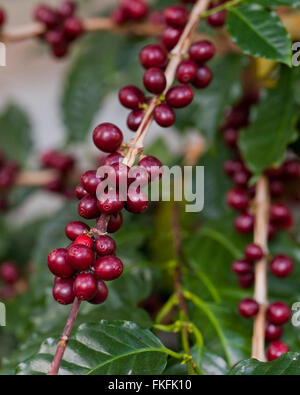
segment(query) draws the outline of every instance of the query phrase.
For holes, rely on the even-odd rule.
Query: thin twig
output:
[[[48,184],[50,182],[56,179],[59,173],[57,171],[48,169],[46,170],[28,170],[20,172],[16,179],[15,184],[17,186],[26,186],[26,187],[30,186],[35,187],[44,186]]]
[[[259,312],[254,321],[252,344],[252,357],[262,361],[266,361],[265,352],[265,334],[266,310],[268,305],[267,294],[267,266],[268,244],[268,227],[269,221],[270,199],[268,180],[265,176],[261,176],[257,183],[255,201],[255,218],[254,241],[257,244],[264,250],[264,256],[260,261],[256,263],[255,270],[255,275],[254,298],[260,306]]]

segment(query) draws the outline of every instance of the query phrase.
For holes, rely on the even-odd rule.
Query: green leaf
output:
[[[60,374],[65,375],[99,375],[104,374],[117,375],[128,374],[132,375],[137,374],[143,375],[148,374],[158,374],[162,373],[166,365],[168,351],[154,334],[146,329],[142,329],[132,322],[112,322],[102,321],[96,324],[82,324],[72,335],[64,356],[64,359],[61,365]],[[38,354],[18,366],[17,373],[22,375],[45,374],[49,371],[50,366],[56,347],[57,340],[53,338],[48,338],[42,345]]]
[[[300,8],[300,0],[254,0],[254,2],[268,8],[273,8],[281,6],[284,6],[294,8]]]
[[[176,112],[176,126],[180,131],[186,129],[195,128],[207,138],[209,142],[213,141],[216,133],[224,117],[226,109],[239,96],[240,90],[240,77],[243,67],[243,58],[239,55],[228,55],[228,56],[216,58],[211,64],[212,71],[214,75],[213,81],[209,87],[204,90],[199,90],[195,91],[195,97],[193,103],[185,109],[180,110]]]
[[[241,362],[230,371],[228,375],[299,375],[300,363],[300,353],[291,353],[291,352],[283,355],[279,358],[271,362],[265,363],[259,361],[255,359],[249,359]]]
[[[1,148],[8,157],[15,160],[20,164],[24,164],[31,152],[33,144],[31,134],[31,126],[28,118],[26,114],[17,106],[11,103],[0,116],[0,144]]]
[[[276,88],[269,90],[258,106],[258,111],[257,116],[250,127],[241,132],[239,145],[247,165],[255,175],[258,175],[267,168],[281,163],[284,158],[287,145],[294,139],[294,119],[295,111],[293,93],[293,82],[294,84],[293,72],[285,67],[282,71],[280,80]]]
[[[260,57],[284,63],[291,66],[292,48],[292,44],[289,35],[280,19],[274,11],[269,11],[257,4],[249,4],[231,8],[228,14],[227,21],[227,25],[228,31],[234,43],[238,45],[242,49],[243,53],[256,57]]]

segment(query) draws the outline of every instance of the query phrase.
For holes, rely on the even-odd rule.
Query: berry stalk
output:
[[[255,270],[254,299],[259,305],[259,311],[254,320],[252,344],[252,357],[264,362],[266,361],[265,352],[265,336],[266,314],[268,305],[267,294],[267,267],[268,245],[268,230],[270,206],[269,182],[265,176],[261,176],[257,183],[255,201],[255,216],[254,239],[254,243],[260,246],[264,252],[264,257],[256,263]]]

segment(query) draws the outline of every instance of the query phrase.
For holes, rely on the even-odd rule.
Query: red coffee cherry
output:
[[[160,127],[168,127],[172,126],[175,122],[176,118],[175,114],[172,108],[168,105],[163,103],[156,106],[154,112],[154,119]]]
[[[118,7],[112,12],[111,17],[112,20],[115,24],[120,25],[121,25],[127,22],[129,18],[126,12],[122,7]]]
[[[57,29],[53,29],[55,30],[49,30],[46,34],[45,38],[47,42],[51,45],[66,45],[66,38],[64,34],[61,30]]]
[[[253,268],[252,264],[244,259],[241,259],[234,261],[232,265],[232,271],[238,275],[240,275],[253,272]]]
[[[68,43],[66,42],[61,42],[60,44],[52,45],[50,46],[52,55],[56,58],[61,58],[65,57],[68,53],[68,48],[69,50]]]
[[[183,31],[182,29],[172,28],[174,27],[168,26],[164,31],[162,37],[162,41],[165,46],[169,51],[173,49],[177,44],[180,38]]]
[[[96,279],[97,285],[97,291],[95,296],[90,300],[89,299],[89,303],[96,305],[102,304],[107,298],[108,296],[108,289],[106,285],[102,280],[98,279]]]
[[[237,129],[231,128],[226,128],[223,133],[223,138],[226,145],[231,148],[236,148],[237,146],[239,134],[239,132]]]
[[[296,179],[300,178],[300,164],[298,160],[294,159],[289,159],[291,160],[286,160],[283,165],[283,170],[284,176],[285,176],[290,179]]]
[[[243,234],[244,233],[248,233],[252,231],[254,226],[254,216],[248,213],[241,213],[240,215],[236,217],[235,222],[235,227],[238,232]]]
[[[166,83],[167,83],[166,79],[165,74],[161,69],[157,68],[149,68],[145,73],[143,79],[144,85],[147,90],[151,93],[156,94],[161,94],[164,90],[166,87]]]
[[[93,248],[94,244],[93,239],[90,237],[86,235],[81,235],[77,237],[74,242],[76,244],[83,245],[91,249]]]
[[[162,163],[156,157],[148,155],[143,158],[139,161],[138,166],[145,168],[149,176],[149,179],[152,181],[156,179],[162,175]]]
[[[68,252],[65,248],[60,248],[53,251],[48,255],[48,259],[47,261],[49,270],[56,276],[62,278],[68,278],[73,276],[75,272],[74,268],[71,266],[67,259]]]
[[[93,138],[95,146],[104,152],[111,153],[117,151],[120,147],[122,143],[123,139],[123,135],[120,129],[116,126],[110,123],[102,123],[96,127],[93,133]]]
[[[268,322],[266,323],[265,334],[266,340],[270,341],[274,341],[279,339],[282,336],[283,330],[281,326],[277,325]]]
[[[196,63],[192,60],[188,59],[181,62],[177,69],[176,76],[177,80],[182,83],[192,83],[195,79],[197,75],[198,67]]]
[[[85,197],[89,195],[89,193],[84,189],[82,185],[77,185],[79,186],[76,186],[75,190],[75,194],[78,200],[80,200]]]
[[[243,188],[243,187],[247,187],[249,181],[251,177],[251,173],[245,168],[243,168],[243,169],[235,173],[233,177],[233,180],[236,185]]]
[[[86,219],[92,219],[97,218],[100,214],[99,210],[98,209],[98,202],[96,197],[88,195],[89,196],[84,197],[79,203],[78,208],[78,212],[80,216]]]
[[[203,89],[210,85],[211,82],[213,78],[213,76],[212,72],[207,66],[203,65],[198,68],[195,80],[194,79],[193,84],[196,88],[201,89]]]
[[[166,9],[164,13],[164,16],[167,24],[175,28],[183,28],[186,24],[188,20],[189,16],[189,12],[188,9],[183,6],[171,6]]]
[[[70,1],[66,0],[62,2],[59,8],[59,12],[60,16],[64,19],[72,17],[76,10],[76,4],[72,1]]]
[[[133,110],[133,111],[129,113],[127,120],[127,125],[129,129],[135,132],[136,131],[137,131],[141,124],[143,120],[144,116],[144,110],[140,109],[141,110]]]
[[[224,171],[229,177],[233,177],[235,173],[240,171],[243,167],[243,164],[241,160],[237,159],[229,159],[225,161],[223,166],[224,170]]]
[[[75,17],[71,17],[65,20],[63,29],[66,36],[69,40],[73,40],[76,39],[83,34],[84,30],[83,24],[82,24],[81,20]]]
[[[97,292],[97,282],[95,277],[90,273],[80,273],[76,278],[74,282],[74,286],[73,287],[75,295],[79,300],[90,300],[94,298],[96,296]]]
[[[0,8],[0,27],[2,27],[2,26],[6,21],[6,14],[4,9],[2,8]]]
[[[289,306],[282,302],[275,302],[271,304],[270,304],[267,311],[267,315],[268,321],[274,324],[281,325],[285,324],[286,323],[290,320],[291,315],[291,311],[289,307]]]
[[[293,223],[293,217],[288,207],[283,204],[278,203],[274,203],[271,207],[270,212],[270,219],[273,223],[279,227],[283,228],[287,228],[291,226]]]
[[[239,275],[238,278],[238,282],[240,286],[240,287],[244,288],[248,288],[252,286],[254,281],[254,273],[244,273],[246,274]]]
[[[55,300],[59,303],[63,305],[67,305],[72,304],[75,298],[75,295],[73,289],[74,280],[70,278],[67,279],[57,278],[56,277],[53,289],[53,296]]]
[[[227,195],[227,204],[232,208],[236,210],[243,211],[247,209],[250,201],[247,191],[240,189],[236,188],[231,190],[230,190]]]
[[[86,172],[81,176],[81,183],[84,189],[90,194],[95,196],[96,194],[97,188],[101,180],[101,179],[97,177],[97,171],[95,170],[91,170]]]
[[[284,185],[282,181],[275,179],[274,179],[270,181],[270,190],[272,197],[277,197],[281,196],[284,192]]]
[[[130,85],[122,88],[119,92],[119,100],[122,105],[127,108],[132,109],[134,110],[139,108],[141,104],[142,104],[146,101],[145,96],[143,92],[137,87],[132,85]]]
[[[4,198],[0,198],[0,212],[3,212],[7,210],[8,204],[7,206],[7,202]]]
[[[73,241],[74,240],[79,236],[83,234],[85,231],[89,231],[90,229],[90,227],[84,223],[79,221],[73,221],[66,225],[65,229],[65,233],[68,238]]]
[[[68,262],[75,270],[82,271],[88,270],[92,265],[94,261],[94,254],[92,250],[84,245],[74,244],[68,249],[67,260]]]
[[[107,281],[111,281],[116,279],[120,277],[123,271],[123,265],[120,259],[114,256],[106,256],[98,258],[94,266],[94,272],[96,276],[100,279]]]
[[[282,177],[283,175],[283,167],[281,166],[279,167],[274,167],[267,169],[265,173],[266,173],[269,178],[274,179],[278,179]]]
[[[130,169],[128,166],[122,163],[116,163],[111,166],[111,171],[110,175],[114,177],[115,177],[116,185],[117,188],[121,187],[119,186],[124,186],[129,185],[132,181],[128,176]]]
[[[121,6],[128,17],[129,18],[135,20],[139,20],[143,18],[147,15],[148,11],[148,5],[142,0],[121,0]]]
[[[60,17],[58,13],[49,7],[45,5],[41,5],[36,8],[34,12],[34,16],[35,20],[46,25],[48,27],[47,28],[51,29],[55,27],[59,24],[60,20]]]
[[[121,212],[118,213],[110,215],[110,217],[107,228],[107,232],[110,233],[114,233],[118,231],[121,227],[123,223],[123,217]]]
[[[226,22],[227,12],[226,10],[222,10],[222,11],[217,12],[207,17],[207,22],[212,28],[220,27],[224,26]]]
[[[272,261],[270,263],[270,269],[273,274],[278,277],[283,278],[288,276],[293,272],[294,266],[292,259],[285,255],[281,254],[274,257]]]
[[[215,47],[210,41],[204,40],[192,44],[189,50],[189,55],[192,60],[201,65],[205,62],[209,61],[215,54]]]
[[[172,88],[167,92],[166,97],[167,105],[168,103],[171,107],[178,108],[182,108],[188,106],[192,101],[194,97],[194,93],[192,88],[189,86],[185,84],[180,84],[182,85],[177,85]]]
[[[110,166],[116,163],[120,163],[125,158],[120,153],[116,152],[114,153],[112,153],[107,156],[104,161],[103,166]]]
[[[1,264],[0,269],[0,278],[6,283],[12,284],[16,282],[19,278],[20,275],[19,272],[17,265],[13,262],[8,261]]]
[[[52,150],[43,153],[41,160],[42,164],[46,167],[52,168],[58,170],[62,172],[66,172],[73,168],[74,166],[74,158],[70,155],[60,152]]]
[[[289,350],[286,344],[282,342],[278,341],[274,341],[268,346],[267,353],[267,357],[268,361],[272,361],[277,359],[278,358],[282,355],[288,352]]]
[[[264,254],[262,249],[259,245],[252,243],[254,244],[249,244],[245,249],[245,256],[248,261],[253,262],[259,261],[263,256]]]
[[[253,299],[250,298],[246,298],[240,302],[238,308],[241,315],[246,318],[252,318],[257,315],[257,314],[259,310],[259,306],[257,302]]]
[[[139,191],[131,190],[130,189],[127,195],[127,200],[125,206],[126,210],[132,213],[137,214],[143,213],[148,207],[148,199],[146,193],[141,190]]]
[[[139,56],[140,60],[140,62],[144,68],[148,69],[153,67],[158,68],[163,68],[166,66],[167,62],[167,54],[165,50],[159,45],[148,45],[142,49]]]
[[[95,249],[98,255],[105,256],[114,254],[116,250],[116,244],[114,240],[109,236],[105,235],[101,235],[96,241],[95,245]]]
[[[101,195],[99,198],[98,203],[97,201],[99,211],[103,214],[114,214],[122,210],[124,206],[124,201],[122,201],[118,192],[119,191],[111,190],[106,193]]]

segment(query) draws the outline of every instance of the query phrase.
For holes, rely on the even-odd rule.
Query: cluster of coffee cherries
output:
[[[147,4],[144,0],[121,0],[119,5],[113,12],[111,16],[113,22],[119,25],[121,25],[127,22],[134,21],[139,21],[144,19],[147,15],[149,11],[149,8]]]
[[[61,58],[67,55],[70,44],[72,43],[83,34],[84,28],[81,20],[75,15],[76,9],[76,4],[72,1],[66,0],[63,1],[58,9],[54,9],[46,5],[41,5],[37,6],[34,12],[34,19],[44,25],[46,30],[42,37],[49,45],[53,56],[57,58]]]
[[[190,104],[194,97],[194,92],[190,84],[197,88],[202,89],[207,87],[211,83],[213,76],[211,71],[206,64],[215,54],[215,48],[213,44],[206,40],[198,41],[191,45],[188,58],[181,62],[176,72],[176,77],[179,83],[171,88],[165,93],[167,85],[166,75],[164,71],[168,62],[168,50],[171,50],[178,42],[189,17],[189,10],[183,6],[171,6],[166,9],[164,14],[167,25],[162,38],[162,44],[147,45],[141,51],[139,57],[141,65],[146,69],[143,79],[144,86],[149,93],[155,95],[156,104],[153,115],[155,121],[162,127],[169,127],[173,125],[176,119],[174,109],[184,108]],[[127,108],[132,110],[127,119],[128,128],[133,131],[137,131],[143,120],[145,111],[151,99],[145,96],[144,92],[136,86],[129,85],[121,89],[119,93],[119,99],[122,105]]]
[[[17,292],[16,288],[16,284],[20,278],[20,272],[18,267],[15,262],[9,261],[7,261],[0,264],[0,279],[1,283],[0,288],[0,299],[6,301],[11,299],[15,296]]]
[[[11,160],[5,158],[4,154],[0,150],[0,212],[4,212],[8,206],[8,194],[10,190],[14,184],[19,171],[19,165],[15,161]]]
[[[251,106],[259,101],[259,92],[250,92],[243,97],[241,101],[231,108],[226,115],[226,121],[222,128],[224,142],[234,152],[235,157],[224,162],[224,171],[236,186],[227,193],[227,202],[230,207],[240,213],[235,220],[235,227],[238,232],[244,234],[252,232],[254,227],[254,217],[251,212],[251,201],[255,194],[255,185],[249,188],[249,182],[252,175],[243,161],[238,150],[239,129],[249,127],[249,116]],[[270,361],[277,358],[288,350],[287,346],[278,340],[282,334],[282,325],[289,321],[291,314],[289,306],[281,302],[273,302],[267,310],[267,320],[265,332],[266,340],[271,341],[267,350],[267,356]],[[241,287],[248,288],[253,284],[255,263],[264,257],[264,252],[259,245],[251,244],[246,247],[244,258],[235,261],[232,266],[232,270],[238,277],[238,282]],[[284,183],[294,179],[300,178],[300,165],[296,159],[290,159],[285,161],[281,167],[269,169],[265,171],[270,183],[270,193],[275,200],[284,193]],[[269,238],[273,237],[279,229],[287,229],[294,223],[292,214],[287,206],[277,201],[273,201],[270,210]],[[291,274],[294,268],[293,260],[288,255],[280,254],[271,258],[269,266],[272,274],[280,278],[284,278]],[[241,301],[239,305],[239,311],[241,315],[247,318],[255,317],[259,310],[259,305],[255,300],[248,298]]]
[[[1,30],[3,26],[6,21],[6,13],[4,9],[0,7],[0,30]]]
[[[56,171],[56,176],[44,186],[47,191],[58,193],[68,198],[74,197],[74,189],[69,184],[69,180],[71,173],[74,168],[75,162],[74,158],[69,154],[55,150],[51,150],[43,153],[40,158],[41,165],[45,168],[52,169]]]

